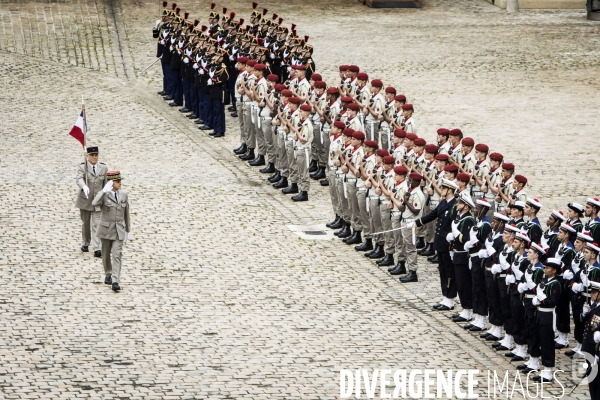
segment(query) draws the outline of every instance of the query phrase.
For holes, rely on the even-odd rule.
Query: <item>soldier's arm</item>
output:
[[[439,204],[435,209],[431,210],[428,214],[416,221],[416,227],[420,227],[424,225],[437,219],[438,217],[438,210]]]
[[[130,220],[129,201],[127,201],[127,202],[124,213],[125,229],[125,230],[128,234],[130,231]]]
[[[92,205],[95,206],[102,206],[104,203],[104,197],[105,193],[102,189],[99,193],[97,193],[92,202]]]
[[[81,163],[78,167],[76,182],[80,189],[84,186],[86,185],[85,182],[85,168],[83,163]]]

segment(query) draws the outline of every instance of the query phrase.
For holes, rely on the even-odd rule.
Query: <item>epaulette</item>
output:
[[[101,163],[99,164],[106,165],[106,164],[102,162],[98,162]]]
[[[84,165],[85,163],[86,162],[81,162],[80,165]]]

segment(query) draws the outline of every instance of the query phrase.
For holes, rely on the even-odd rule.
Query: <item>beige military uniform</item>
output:
[[[365,118],[365,135],[367,139],[374,140],[381,144],[379,136],[380,122],[377,117],[372,116],[370,113]],[[385,105],[385,99],[381,92],[375,95],[371,98],[373,101],[371,105],[371,109],[377,114],[379,115],[383,113]]]
[[[393,146],[392,141],[392,137],[393,133],[389,123],[383,120],[380,125],[381,133],[382,134],[381,139],[381,148],[385,149],[389,149]],[[393,121],[395,112],[394,101],[393,99],[391,102],[386,105],[388,107],[381,113],[383,114]]]
[[[286,134],[283,127],[283,121],[279,121],[277,116],[271,121],[273,124],[273,121],[280,122],[276,129],[277,135],[276,144],[277,142],[277,164],[279,164],[275,167],[279,170],[282,177],[288,178],[290,172],[289,168],[289,164],[290,160],[288,158],[286,144]],[[287,103],[283,105],[283,109],[281,113],[285,119],[289,114],[289,108]]]
[[[257,103],[244,95],[243,110],[244,126],[245,132],[246,144],[248,148],[255,149],[256,147],[256,113],[254,110]],[[244,84],[250,90],[255,83],[256,77],[254,74],[246,74],[247,80]]]
[[[274,136],[272,132],[272,119],[270,115],[271,110],[266,104],[265,98],[269,97],[267,81],[264,77],[257,84],[257,88],[256,90],[259,100],[258,104],[264,101],[265,105],[262,109],[258,106],[258,113],[257,117],[258,127],[260,131],[260,135],[257,135],[257,141],[258,153],[262,155],[266,155],[266,161],[269,163],[275,164],[276,154],[275,145],[276,147]],[[261,152],[261,146],[264,148],[265,153]],[[258,142],[260,136],[261,142]]]
[[[293,139],[294,135],[292,131],[289,131],[284,134],[285,140],[286,151],[288,163],[288,183],[298,183],[298,171],[296,159],[295,154],[295,142]],[[298,126],[300,119],[300,113],[299,108],[292,112],[291,113],[291,108],[289,111],[291,119],[289,120],[292,126]]]
[[[331,138],[328,156],[328,166],[329,170],[328,173],[329,187],[333,210],[335,215],[342,217],[341,202],[339,196],[344,196],[344,194],[339,192],[336,182],[336,174],[339,167],[335,166],[334,163],[338,158],[338,150],[341,150],[343,145],[342,140],[342,135],[340,134],[339,136]]]
[[[82,246],[91,246],[94,251],[100,250],[100,241],[97,235],[97,231],[100,218],[100,207],[96,207],[92,205],[92,201],[97,193],[101,192],[106,182],[106,174],[108,170],[106,164],[98,161],[95,166],[88,162],[87,186],[89,190],[87,198],[82,188],[86,185],[85,178],[85,164],[82,162],[78,167],[76,182],[80,189],[77,195],[75,206],[80,209],[80,215],[82,222]]]
[[[106,276],[111,275],[113,283],[118,283],[120,279],[122,246],[126,236],[130,231],[130,213],[128,197],[126,192],[120,190],[116,192],[112,191],[108,193],[101,191],[97,194],[93,201],[93,206],[101,206],[101,218],[98,230],[98,235],[102,242],[102,257],[105,274]]]
[[[236,79],[235,87],[236,105],[236,113],[237,111],[240,127],[240,138],[242,143],[247,143],[247,131],[244,125],[244,104],[246,100],[246,96],[238,92],[245,83],[244,78],[249,74],[245,70],[240,73]]]
[[[309,117],[305,120],[299,122],[302,124],[297,135],[298,139],[294,144],[294,155],[297,167],[298,180],[297,182],[299,190],[308,192],[310,184],[309,167],[311,147],[311,143],[313,138],[313,127]]]
[[[383,231],[389,231],[392,229],[391,210],[388,206],[391,202],[383,193],[380,196],[380,210],[382,227]],[[393,255],[395,251],[394,232],[387,232],[383,234],[385,242],[384,249],[385,253],[388,254]],[[387,190],[391,191],[395,183],[393,178],[394,174],[393,168],[387,173],[385,173],[381,183],[385,186]]]
[[[404,121],[404,131],[408,133],[417,133],[417,127],[415,119],[411,116],[408,120]]]
[[[408,190],[409,196],[407,202],[411,204],[412,207],[418,210],[418,213],[415,215],[406,207],[403,214],[402,225],[402,235],[404,251],[406,259],[406,268],[411,271],[417,271],[418,267],[418,258],[416,246],[413,242],[413,232],[414,226],[412,229],[407,227],[408,224],[413,222],[422,217],[425,203],[425,197],[420,187],[416,187],[416,188]]]
[[[402,233],[402,229],[403,211],[402,213],[394,203],[391,213],[391,220],[393,232],[394,252],[394,260],[398,262],[406,260],[406,253]],[[403,204],[404,202],[404,195],[408,189],[407,181],[405,180],[399,183],[395,181],[392,189],[397,190],[393,194],[396,200]]]
[[[351,222],[353,231],[363,232],[363,222],[360,210],[357,182],[359,181],[363,182],[349,170],[347,171],[346,178],[347,189],[349,206],[352,220]],[[350,154],[350,163],[356,168],[358,168],[364,157],[364,151],[362,147],[354,148]]]
[[[380,196],[376,194],[375,189],[371,188],[368,194],[370,221],[371,225],[372,239],[373,243],[379,245],[383,247],[385,242],[384,234],[378,233],[383,231],[380,208]],[[377,167],[374,165],[373,179],[377,182],[377,176],[382,176],[384,173],[383,166]]]

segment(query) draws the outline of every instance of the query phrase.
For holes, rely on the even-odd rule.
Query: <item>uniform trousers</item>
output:
[[[161,57],[161,64],[163,75],[163,91],[168,94],[170,93],[171,89],[171,84],[169,72],[170,67],[167,63],[163,62]]]
[[[97,229],[100,221],[101,213],[100,211],[89,211],[80,209],[80,215],[82,222],[82,246],[91,246],[94,251],[100,250],[100,240],[97,234]]]
[[[406,261],[406,269],[412,271],[417,272],[418,268],[418,259],[417,250],[412,238],[412,228],[405,227],[408,222],[404,221],[402,223],[404,226],[401,231],[401,233],[403,240],[404,258]]]
[[[192,85],[184,78],[182,78],[182,89],[184,102],[183,103],[185,108],[189,110],[191,110],[191,93],[190,95],[191,87]]]
[[[191,82],[189,91],[190,99],[190,107],[192,108],[187,108],[191,111],[196,115],[199,115],[197,114],[198,104],[198,92],[193,83],[192,84]]]
[[[119,282],[121,267],[121,257],[122,251],[123,241],[119,240],[101,239],[102,245],[102,259],[105,275],[106,276],[110,275],[112,279],[112,283],[117,283]]]
[[[294,150],[296,166],[297,170],[297,180],[296,182],[300,191],[304,191],[308,192],[310,185],[310,180],[307,162],[310,156],[310,148],[299,148]]]
[[[329,130],[322,130],[318,139],[319,143],[322,137],[323,142],[318,146],[317,153],[318,166],[322,168],[326,167],[328,163],[328,151],[330,144]],[[321,129],[323,129],[322,127],[321,125]]]
[[[527,346],[528,346],[527,353],[532,357],[541,357],[541,342],[537,320],[536,311],[536,307],[532,303],[532,299],[524,299],[525,303],[524,309],[525,311],[525,330]]]
[[[506,334],[514,336],[515,332],[515,325],[512,318],[511,297],[507,290],[507,286],[505,280],[504,274],[497,274],[500,275],[504,275],[504,276],[498,276],[496,283],[498,288],[498,292],[500,297],[500,302],[502,317],[503,324]]]
[[[511,307],[511,315],[512,321],[514,325],[514,330],[512,335],[516,344],[521,345],[526,344],[525,329],[525,316],[524,307],[521,300],[520,295],[518,292],[512,290],[512,286],[511,289],[510,299]],[[554,350],[554,343],[552,346]]]
[[[488,316],[488,300],[486,291],[485,270],[482,264],[482,260],[476,255],[471,257],[471,271],[472,283],[473,305],[473,312],[479,315]]]
[[[490,324],[498,326],[503,326],[502,309],[500,295],[497,282],[494,279],[494,275],[489,270],[485,270],[484,273],[487,300],[489,313],[489,320]]]
[[[260,108],[257,106],[252,109],[254,116],[253,114],[254,122],[254,126],[253,133],[255,136],[256,143],[256,147],[258,154],[265,156],[267,153],[267,146],[264,135],[262,129],[262,121],[260,121],[260,128],[259,125],[259,116],[258,116]]]
[[[267,161],[274,164],[276,159],[275,140],[272,127],[271,118],[269,117],[261,117],[261,128],[262,136],[265,140],[266,146]]]
[[[393,234],[394,250],[394,260],[397,262],[406,260],[406,254],[405,252],[401,226],[402,226],[402,219],[400,215],[396,215],[391,217],[392,227],[395,230],[391,233]]]
[[[358,188],[356,198],[357,196],[357,200],[359,211],[363,236],[365,238],[370,238],[371,234],[369,219],[369,214],[367,210],[367,204],[366,206],[367,196],[367,189],[363,187],[362,188]]]
[[[562,290],[560,294],[559,300],[555,309],[556,317],[556,327],[557,331],[564,333],[570,333],[570,312],[569,291],[564,289],[564,279],[558,275],[557,279],[561,282]]]
[[[368,140],[374,140],[378,143],[380,143],[379,140],[379,130],[380,122],[378,121],[365,121],[364,127],[365,131],[365,139]]]
[[[245,138],[245,142],[248,148],[255,149],[256,144],[255,141],[255,136],[253,132],[254,128],[252,120],[251,111],[251,106],[250,102],[244,102],[247,103],[243,105],[244,131],[245,130],[244,136]]]
[[[583,307],[586,300],[586,297],[582,295],[577,298],[571,291],[571,304],[574,323],[574,334],[575,340],[579,343],[583,343],[583,338],[585,326],[585,321],[583,321],[581,315],[583,311]]]
[[[321,137],[322,131],[321,133],[322,126],[320,122],[313,122],[313,136],[311,144],[311,160],[318,163],[319,157],[319,152],[321,151],[322,145]]]
[[[235,93],[237,93],[235,86],[237,78],[238,77],[234,75],[236,74],[231,74],[230,78],[227,82],[227,89],[228,93],[231,97],[231,104],[235,110],[236,108],[237,110],[237,104],[239,99],[236,98]]]
[[[275,130],[276,134],[275,135],[277,156],[276,159],[276,169],[280,171],[281,176],[288,177],[289,173],[289,169],[287,160],[286,145],[284,137],[284,133],[280,133],[280,127]]]
[[[425,241],[428,243],[432,243],[434,242],[435,234],[435,224],[431,223],[425,225]],[[437,207],[437,200],[435,201],[435,205],[431,204],[434,200],[430,200],[430,205],[425,205],[423,215],[427,215],[430,211],[436,207]]]
[[[379,196],[369,196],[369,211],[371,228],[372,236],[372,240],[376,245],[384,246],[384,235],[377,232],[382,232],[383,228],[381,219],[380,206],[380,201]]]
[[[173,77],[174,79],[175,84],[174,82],[173,102],[177,104],[178,105],[182,105],[183,103],[183,81],[179,73],[179,71],[172,70]]]
[[[340,206],[338,198],[339,194],[337,190],[336,179],[336,173],[337,167],[333,167],[328,170],[329,189],[332,206],[334,214],[341,217]]]
[[[243,102],[238,99],[237,98],[235,102],[236,114],[237,112],[240,128],[240,140],[242,143],[246,143],[246,136],[245,125],[244,127],[245,122],[243,108]]]
[[[454,263],[456,283],[457,290],[461,305],[465,309],[473,309],[472,283],[472,278],[468,263]]]
[[[347,187],[348,201],[350,210],[351,218],[351,223],[353,231],[357,231],[362,232],[363,226],[359,205],[359,201],[357,195],[356,178],[348,178]]]
[[[457,294],[457,289],[455,275],[455,271],[449,251],[438,251],[438,267],[439,271],[442,294],[445,297],[451,299],[455,298]]]
[[[392,147],[392,143],[391,139],[392,133],[389,128],[390,127],[384,126],[382,126],[379,133],[380,133],[381,137],[381,144],[380,148],[387,150],[388,150]]]
[[[225,112],[224,105],[220,99],[211,99],[212,107],[213,123],[212,127],[216,133],[225,133],[226,129],[225,120]]]
[[[294,140],[286,140],[285,144],[286,148],[286,155],[288,162],[288,174],[287,178],[289,183],[298,183],[298,169],[296,161],[294,154]]]
[[[388,231],[394,228],[392,226],[391,215],[391,209],[388,208],[388,204],[381,203],[379,207],[381,218],[382,227],[383,231]],[[386,254],[393,255],[395,252],[395,241],[394,232],[387,232],[383,233],[384,241],[384,250]]]
[[[205,114],[200,118],[204,121],[204,125],[209,127],[213,127],[213,119],[212,100],[210,94],[200,91],[200,95],[201,105],[200,103],[201,110],[199,110]]]
[[[541,357],[542,365],[545,367],[551,368],[555,366],[555,358],[554,335],[554,331],[553,327],[552,322],[548,323],[547,321],[540,321],[538,316],[538,325],[540,341],[541,349]],[[539,310],[538,314],[542,312]]]

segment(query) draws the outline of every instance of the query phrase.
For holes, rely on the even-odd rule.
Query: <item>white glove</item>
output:
[[[540,300],[536,297],[535,296],[532,300],[532,304],[535,306],[537,306],[541,304]]]
[[[484,259],[489,257],[487,250],[483,249],[478,252],[478,256],[480,259]]]
[[[517,287],[519,293],[522,293],[526,291],[527,290],[527,286],[526,283],[519,283]]]
[[[198,70],[200,75],[204,75],[205,73],[204,69],[200,69]]]
[[[415,226],[415,222],[413,221],[414,222],[410,222],[406,224],[406,227],[410,229],[411,229]]]
[[[454,236],[452,232],[451,232],[447,234],[446,239],[449,243],[450,242],[454,240]]]
[[[229,56],[229,60],[232,61],[234,61],[234,57],[233,56]]]
[[[160,20],[156,20],[155,25],[155,26],[157,29],[160,23]]]
[[[580,276],[581,283],[586,287],[590,284],[589,283],[587,276],[585,274],[581,273]]]
[[[491,268],[491,272],[494,274],[498,274],[502,272],[502,267],[498,264],[494,264]]]
[[[545,300],[547,297],[544,292],[543,290],[536,290],[536,294],[537,298],[541,301]]]
[[[89,189],[85,184],[82,188],[83,191],[86,197],[89,195]]]
[[[590,307],[589,306],[584,304],[582,312],[582,316],[584,316],[588,314],[590,310]]]
[[[595,343],[596,343],[600,342],[600,331],[596,331],[595,333],[594,331],[594,339]]]
[[[572,280],[574,276],[573,272],[570,270],[566,270],[563,274],[563,278],[566,280]]]
[[[473,248],[473,247],[477,241],[473,242],[474,241],[467,241],[464,246],[465,251],[466,250],[469,250]]]
[[[127,232],[125,233],[124,242],[127,242],[129,239],[129,233]]]
[[[189,63],[189,61],[188,57],[185,57],[183,60],[184,63],[187,64]]]
[[[571,287],[571,289],[573,293],[577,293],[582,292],[585,288],[585,286],[581,283],[574,283]]]
[[[515,276],[513,275],[507,275],[505,279],[506,284],[510,284],[515,283],[516,279],[515,281]]]
[[[212,79],[209,79],[207,82],[207,84],[208,86],[213,85]]]
[[[453,224],[452,229],[452,233],[453,233],[455,238],[460,236],[461,232],[458,229],[458,223],[455,227]]]
[[[271,53],[270,56],[271,59],[275,59],[275,54],[273,53]]]
[[[194,63],[192,67],[197,70],[199,67],[197,63]]]
[[[105,193],[108,193],[112,191],[113,185],[113,180],[108,180],[103,189],[104,194]]]

